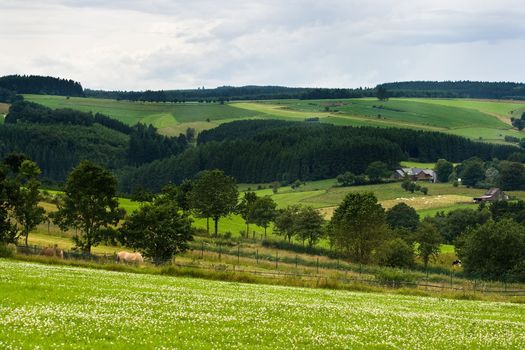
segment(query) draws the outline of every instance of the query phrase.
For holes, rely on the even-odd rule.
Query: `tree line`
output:
[[[6,76],[0,77],[0,89],[4,89],[10,91],[15,94],[38,94],[51,95],[74,96],[84,96],[82,85],[78,82],[68,79],[64,79],[47,76],[27,75],[10,75]]]
[[[278,181],[290,183],[296,180],[307,181],[332,178],[349,171],[357,175],[363,174],[372,162],[381,161],[391,168],[396,167],[399,161],[411,158],[426,162],[434,162],[440,158],[446,158],[456,162],[478,155],[487,161],[494,158],[504,159],[517,151],[516,147],[475,142],[462,137],[442,133],[401,129],[387,129],[368,127],[347,127],[296,122],[254,120],[228,123],[199,134],[197,147],[190,148],[177,156],[149,163],[122,173],[121,180],[122,191],[131,192],[134,187],[142,186],[155,192],[168,183],[180,183],[183,179],[192,177],[200,171],[213,168],[221,169],[241,182],[253,183]]]
[[[505,82],[464,81],[407,81],[403,82],[395,82],[380,84],[376,89],[380,86],[388,91],[390,97],[414,97],[449,98],[475,98],[498,99],[525,99],[525,84],[521,83]]]
[[[114,91],[92,90],[86,88],[85,93],[86,97],[106,98],[121,100],[152,102],[171,102],[178,103],[199,101],[200,102],[223,102],[235,100],[257,100],[280,99],[313,99],[346,98],[373,97],[375,93],[373,88],[340,89],[336,88],[296,88],[277,86],[244,86],[240,87],[226,86],[207,89],[206,88],[178,90]]]

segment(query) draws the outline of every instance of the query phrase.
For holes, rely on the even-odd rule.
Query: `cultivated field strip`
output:
[[[492,302],[464,301],[394,295],[256,285],[114,272],[16,262],[0,259],[0,349],[44,348],[109,349],[137,348],[146,349],[192,349],[196,348],[227,349],[263,348],[270,349],[368,348],[395,349],[525,349],[525,305]]]

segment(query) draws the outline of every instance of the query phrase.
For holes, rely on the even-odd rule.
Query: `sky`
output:
[[[521,0],[381,0],[269,1],[173,0],[0,0],[0,75],[17,74],[32,74],[56,76],[80,81],[85,88],[115,90],[175,89],[204,87],[209,88],[226,85],[277,85],[303,87],[371,87],[383,82],[414,80],[446,80],[525,81],[525,3]]]

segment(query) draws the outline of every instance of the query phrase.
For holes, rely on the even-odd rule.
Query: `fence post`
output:
[[[204,244],[203,240],[201,243],[201,259],[203,259]]]
[[[240,245],[238,245],[237,258],[238,256],[237,263],[239,266],[240,264]]]
[[[222,253],[221,248],[221,244],[219,244],[219,253],[218,258],[219,256],[219,262],[221,259],[221,251]]]
[[[256,264],[258,265],[259,256],[258,253],[258,249],[256,249]]]
[[[276,269],[278,269],[278,251],[276,251]]]
[[[295,258],[295,268],[297,271],[298,263],[298,257],[296,253]]]
[[[319,272],[319,257],[317,257],[317,264],[316,262],[317,268],[317,275]]]

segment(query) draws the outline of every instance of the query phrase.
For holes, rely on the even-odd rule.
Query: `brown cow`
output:
[[[137,264],[141,264],[144,262],[143,258],[141,254],[137,252],[131,253],[124,251],[122,251],[117,254],[116,259],[117,262],[132,263]]]
[[[53,246],[55,247],[49,247],[43,248],[40,254],[40,255],[44,256],[55,257],[62,259],[64,258],[64,254],[63,250],[57,247],[57,245]]]

